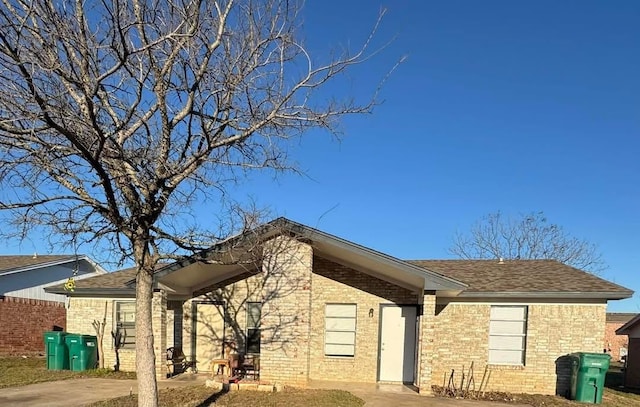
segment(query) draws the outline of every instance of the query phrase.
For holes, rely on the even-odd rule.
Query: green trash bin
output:
[[[69,362],[68,349],[65,342],[65,337],[67,336],[67,332],[57,331],[48,331],[44,333],[44,338],[46,361],[46,366],[48,370],[69,370]]]
[[[68,334],[65,339],[65,341],[69,349],[69,362],[70,370],[75,371],[84,371],[90,369],[95,369],[97,364],[97,336],[74,334]]]
[[[572,364],[571,387],[571,399],[580,402],[596,404],[601,404],[605,385],[605,377],[610,364],[610,355],[602,353],[591,353],[579,352],[571,355]]]

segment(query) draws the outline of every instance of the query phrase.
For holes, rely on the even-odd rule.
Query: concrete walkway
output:
[[[470,400],[461,400],[419,395],[414,388],[405,385],[393,384],[368,384],[341,382],[319,381],[313,381],[309,386],[313,388],[346,390],[365,401],[365,407],[452,407],[456,406],[465,407],[530,407],[529,405],[517,404],[507,404],[495,402],[478,401]]]
[[[61,381],[40,383],[24,386],[0,389],[0,406],[55,407],[59,406],[80,407],[99,401],[127,395],[137,392],[137,382],[133,380],[93,379],[76,379]],[[310,388],[336,389],[349,391],[365,401],[365,407],[518,407],[531,407],[524,405],[508,404],[489,402],[449,399],[418,395],[415,390],[407,386],[396,385],[347,383],[343,382],[314,381],[310,384]],[[158,381],[159,388],[167,388],[180,387],[199,384],[203,385],[209,375],[199,374],[183,374],[167,380]]]

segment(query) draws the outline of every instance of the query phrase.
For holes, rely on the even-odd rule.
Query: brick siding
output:
[[[44,344],[43,333],[54,329],[63,330],[66,326],[66,312],[64,303],[50,301],[10,297],[0,297],[0,354],[5,355],[31,354],[44,353]]]
[[[604,336],[606,304],[554,304],[534,303],[528,304],[528,312],[525,366],[505,366],[489,365],[490,377],[486,390],[528,393],[553,394],[566,395],[569,388],[570,374],[568,360],[563,356],[575,352],[602,352],[601,346]],[[452,303],[438,305],[438,314],[435,318],[436,324],[436,344],[433,359],[433,369],[432,384],[441,386],[453,369],[457,372],[456,380],[460,380],[459,372],[464,368],[468,369],[472,361],[474,362],[474,381],[479,385],[488,362],[489,318],[491,303]]]
[[[103,339],[103,349],[106,368],[113,368],[116,363],[116,355],[111,334],[111,332],[114,328],[114,301],[133,301],[133,298],[89,298],[71,297],[67,314],[68,323],[67,326],[67,331],[72,333],[90,335],[97,335],[92,323],[95,319],[101,321],[105,316],[106,310],[106,322],[105,333]],[[119,349],[119,369],[123,371],[128,371],[132,372],[136,371],[135,362],[135,349]]]
[[[620,352],[621,348],[628,349],[629,345],[628,336],[626,335],[616,335],[615,331],[619,328],[625,323],[621,322],[607,322],[605,328],[605,337],[603,346],[603,350],[607,350],[607,352],[611,355],[612,361],[619,361],[621,357]]]
[[[314,255],[313,260],[311,315],[310,358],[310,379],[323,380],[349,381],[375,383],[377,379],[379,344],[380,304],[400,304],[409,305],[418,303],[418,294],[406,289],[342,265]],[[325,307],[327,303],[357,303],[355,356],[351,357],[333,357],[324,355],[324,329]]]

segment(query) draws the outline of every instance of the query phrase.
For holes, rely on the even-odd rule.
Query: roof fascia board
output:
[[[255,235],[264,241],[285,231],[304,238],[333,245],[352,252],[357,252],[371,259],[393,267],[399,268],[408,273],[425,278],[432,278],[442,287],[438,289],[464,290],[468,286],[463,283],[421,267],[414,265],[396,258],[335,236],[285,218],[278,218],[253,230],[230,238],[213,246],[209,249],[204,250],[199,258],[192,256],[163,267],[154,273],[154,278],[157,279],[196,262],[232,242],[241,240],[244,236]],[[125,283],[129,285],[135,283],[135,279]]]
[[[58,260],[42,263],[11,269],[5,272],[0,272],[0,276],[8,275],[32,270],[42,268],[64,264],[82,260],[87,260],[89,263],[98,267],[94,262],[90,261],[86,255],[82,255],[77,258],[73,257],[70,257]],[[100,267],[101,271],[106,273],[106,271]]]
[[[633,290],[627,293],[613,292],[463,292],[459,294],[460,297],[475,298],[497,297],[510,298],[569,298],[592,299],[596,299],[619,300],[629,298],[633,295]]]
[[[400,268],[407,273],[425,278],[431,278],[436,280],[436,282],[446,288],[454,290],[461,290],[467,287],[467,285],[453,279],[446,277],[427,269],[414,265],[396,258],[338,237],[304,225],[283,218],[279,218],[289,229],[292,233],[300,233],[303,237],[308,238],[313,241],[317,241],[333,245],[346,250],[359,253],[370,259],[396,268]]]
[[[48,287],[43,290],[48,293],[66,295],[70,297],[81,296],[99,296],[116,295],[135,296],[136,292],[135,289],[123,288],[77,288],[73,291],[67,291],[61,288]]]
[[[640,314],[639,314],[622,326],[615,331],[617,335],[622,335],[627,334],[629,330],[635,326],[640,320]]]

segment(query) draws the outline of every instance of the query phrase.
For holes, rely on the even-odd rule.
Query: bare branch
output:
[[[456,233],[449,251],[460,258],[469,259],[552,259],[595,274],[607,268],[595,245],[583,240],[570,236],[558,225],[549,223],[547,219],[542,212],[533,212],[516,218],[504,217],[499,211],[483,217],[480,221],[474,224],[466,234]]]

